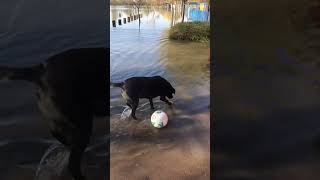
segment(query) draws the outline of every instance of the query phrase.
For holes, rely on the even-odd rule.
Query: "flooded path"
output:
[[[111,27],[110,31],[111,71],[111,82],[119,82],[134,76],[149,76],[160,75],[167,79],[177,89],[173,101],[175,106],[171,109],[157,98],[154,100],[155,108],[164,110],[169,115],[169,124],[163,129],[152,128],[150,121],[152,111],[147,100],[141,100],[136,116],[141,119],[137,121],[130,118],[120,119],[125,107],[125,103],[120,94],[120,88],[111,88],[110,100],[111,110],[111,146],[111,179],[164,179],[209,179],[210,175],[209,165],[210,147],[210,121],[209,104],[210,100],[209,83],[209,70],[208,66],[209,48],[207,44],[172,41],[168,40],[168,31],[172,23],[170,11],[157,9],[150,11],[144,10],[140,26],[138,20],[115,27]],[[112,6],[110,20],[117,19],[120,13],[122,17],[128,17],[131,9],[126,7]]]

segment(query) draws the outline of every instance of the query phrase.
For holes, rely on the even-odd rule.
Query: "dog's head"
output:
[[[175,90],[169,82],[165,79],[159,76],[158,77],[162,79],[162,84],[164,85],[166,92],[166,96],[170,99],[174,98],[173,97],[173,93],[174,95],[176,91]]]
[[[169,86],[168,89],[169,91],[167,96],[170,100],[171,99],[173,98],[173,94],[175,94],[175,90],[169,82],[168,85]]]
[[[171,93],[166,96],[170,99],[174,98],[173,97],[172,93]]]

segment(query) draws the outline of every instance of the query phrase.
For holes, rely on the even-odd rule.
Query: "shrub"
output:
[[[210,26],[208,22],[186,22],[184,23],[179,23],[175,25],[172,27],[171,28],[169,32],[169,38],[175,40],[181,40],[198,41],[205,42],[209,41],[210,37]]]

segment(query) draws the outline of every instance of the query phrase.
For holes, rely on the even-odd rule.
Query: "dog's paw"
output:
[[[134,120],[138,120],[139,119],[135,116],[131,116]]]

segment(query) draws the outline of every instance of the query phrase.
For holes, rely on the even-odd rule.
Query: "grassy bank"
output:
[[[202,42],[208,42],[210,38],[210,27],[209,23],[205,22],[187,22],[183,23],[179,23],[174,26],[170,29],[169,36],[170,39],[177,40],[199,41]]]

